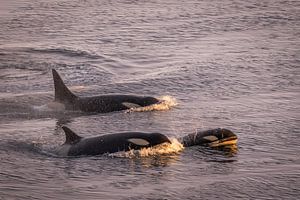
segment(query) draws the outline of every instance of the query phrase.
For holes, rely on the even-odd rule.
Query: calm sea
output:
[[[245,1],[241,0],[163,0],[0,0],[0,199],[138,199],[300,199],[300,158],[299,154],[300,130],[300,1],[280,0]],[[66,125],[82,136],[91,136],[128,131],[159,132],[175,138],[195,131],[221,127],[230,129],[239,136],[237,151],[221,151],[200,147],[192,147],[176,153],[141,157],[98,156],[94,157],[61,158],[50,153],[65,141],[61,125]],[[51,72],[52,67],[59,71],[67,85],[79,96],[89,96],[101,94],[127,94],[148,95],[157,97],[170,96],[179,103],[169,110],[148,112],[119,112],[91,115],[37,111],[33,109],[42,106],[53,100],[53,82]]]

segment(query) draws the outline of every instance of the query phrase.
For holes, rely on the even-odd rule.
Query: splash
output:
[[[145,148],[138,150],[132,150],[124,152],[118,152],[110,154],[109,155],[109,156],[116,157],[124,157],[129,158],[142,157],[146,157],[159,155],[172,154],[181,152],[184,148],[184,146],[175,138],[170,138],[171,144],[167,143],[161,144],[153,147]]]
[[[166,95],[158,98],[159,102],[160,103],[158,103],[143,107],[132,108],[126,111],[127,112],[141,112],[154,111],[158,111],[169,110],[170,108],[175,106],[178,105],[178,104],[175,98],[171,96]]]

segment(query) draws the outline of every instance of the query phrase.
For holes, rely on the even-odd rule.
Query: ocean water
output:
[[[300,138],[300,1],[281,0],[245,1],[238,0],[210,1],[182,0],[151,1],[139,0],[55,0],[0,0],[0,180],[0,199],[185,199],[300,199],[300,161],[299,150]],[[237,148],[224,151],[194,146],[173,152],[145,156],[107,155],[90,157],[68,158],[57,157],[52,152],[65,141],[61,125],[66,125],[84,137],[127,131],[160,132],[173,139],[195,131],[221,127],[230,129],[239,136]],[[103,94],[133,94],[160,97],[170,97],[178,103],[168,110],[139,112],[118,112],[92,115],[66,112],[60,113],[35,110],[53,100],[53,82],[51,72],[53,68],[57,70],[71,90],[79,96],[89,96]]]

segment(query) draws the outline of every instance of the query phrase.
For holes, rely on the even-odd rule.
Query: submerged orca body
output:
[[[166,136],[159,133],[151,133],[131,132],[127,132],[114,134],[110,134],[94,137],[88,138],[84,138],[79,136],[67,127],[63,126],[62,128],[64,131],[66,136],[66,140],[64,144],[57,151],[58,155],[63,156],[69,156],[92,155],[99,155],[107,153],[113,153],[121,151],[128,151],[132,149],[138,150],[139,149],[150,147],[164,143],[171,143],[169,139]]]
[[[55,95],[55,102],[62,103],[67,110],[80,110],[86,112],[93,112],[104,113],[116,111],[126,110],[132,108],[148,106],[159,102],[159,100],[153,97],[142,96],[128,95],[106,95],[90,97],[78,97],[74,94],[68,89],[59,75],[55,69],[52,69],[53,79],[54,79]]]
[[[104,135],[95,137],[85,138],[79,136],[67,127],[63,126],[62,128],[65,132],[66,140],[64,144],[58,149],[57,154],[61,156],[69,156],[92,155],[99,155],[107,153],[113,153],[121,151],[128,151],[132,149],[138,150],[144,148],[152,147],[160,144],[167,143],[171,143],[167,136],[159,133],[126,132],[122,133]],[[178,139],[183,145],[185,147],[193,146],[197,145],[215,147],[236,144],[237,140],[237,136],[229,130],[225,129],[214,129],[200,132],[187,135]]]
[[[195,133],[189,134],[179,139],[185,148],[186,147],[198,145],[202,146],[217,147],[229,145],[233,145],[237,143],[237,136],[231,131],[227,129],[223,129],[219,128],[218,129],[214,129],[203,131],[198,131]]]

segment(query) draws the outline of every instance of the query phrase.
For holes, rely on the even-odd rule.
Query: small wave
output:
[[[82,50],[77,49],[61,48],[49,48],[45,49],[39,48],[29,48],[29,50],[28,51],[40,53],[55,54],[59,54],[71,57],[84,57],[94,59],[98,59],[103,57],[94,53]]]
[[[9,141],[4,141],[4,143],[1,143],[1,149],[5,149],[7,151],[11,151],[20,152],[25,153],[23,152],[34,153],[40,153],[42,150],[42,145],[44,145],[40,142],[38,142],[34,141],[34,142],[29,141],[25,141],[7,140]]]
[[[166,143],[152,147],[146,148],[144,148],[140,150],[132,150],[124,152],[120,152],[109,154],[109,156],[116,157],[134,158],[137,157],[146,157],[160,155],[170,154],[177,153],[181,152],[184,148],[184,147],[176,138],[172,138],[170,139],[171,143],[172,144]]]
[[[177,105],[178,105],[177,101],[174,97],[166,95],[158,98],[160,102],[156,104],[149,105],[149,106],[134,108],[132,108],[125,112],[138,112],[155,111],[161,111],[168,110]]]

